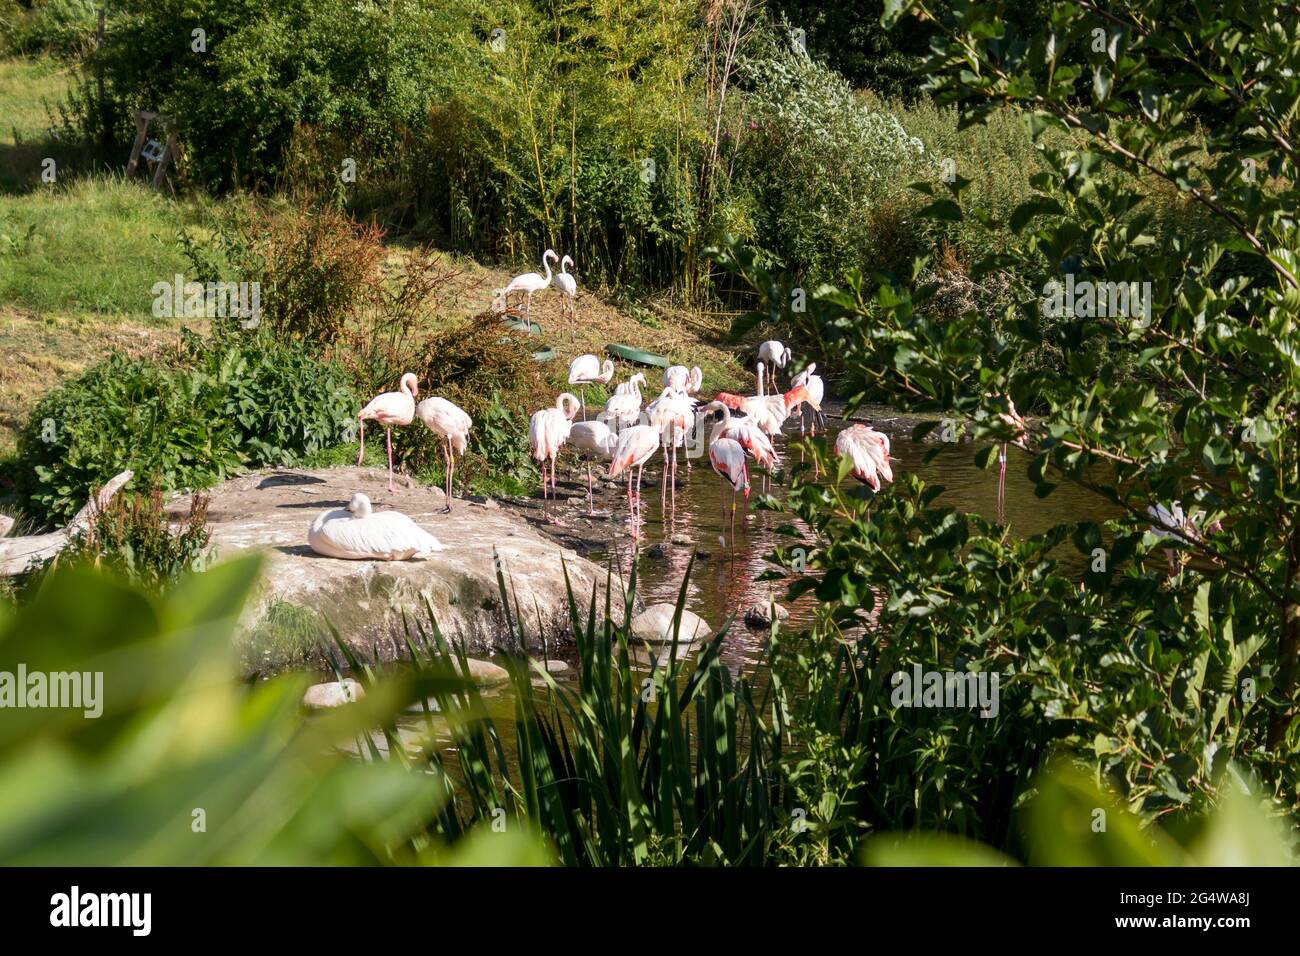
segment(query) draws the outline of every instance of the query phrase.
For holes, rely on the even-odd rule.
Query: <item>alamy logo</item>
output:
[[[1143,329],[1151,323],[1151,282],[1095,282],[1088,280],[1076,281],[1073,273],[1066,273],[1065,283],[1052,279],[1043,286],[1043,312],[1049,317],[1130,317],[1140,320],[1136,324]]]
[[[151,929],[151,893],[82,893],[77,885],[73,885],[69,893],[57,893],[51,897],[50,925],[56,927],[131,927],[134,936],[149,936]]]
[[[999,710],[999,675],[993,672],[945,671],[924,671],[920,664],[915,664],[911,671],[896,671],[891,678],[892,687],[891,703],[894,707],[971,708],[978,706],[984,719],[996,717]]]
[[[183,275],[175,274],[172,282],[159,281],[150,288],[154,297],[152,313],[157,318],[238,318],[243,328],[255,328],[261,320],[260,282],[186,282]]]
[[[0,708],[19,708],[82,709],[85,717],[93,719],[101,716],[103,709],[103,672],[54,672],[28,671],[25,664],[20,663],[16,673],[0,670]]]

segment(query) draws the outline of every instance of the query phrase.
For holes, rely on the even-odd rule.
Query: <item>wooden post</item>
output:
[[[133,176],[137,170],[140,154],[146,140],[148,121],[154,114],[143,111],[137,110],[135,115],[136,129],[136,134],[126,171],[128,179]]]
[[[151,187],[157,189],[161,184],[168,165],[173,160],[177,145],[177,140],[175,132],[169,132],[163,153],[159,160],[155,169]]]

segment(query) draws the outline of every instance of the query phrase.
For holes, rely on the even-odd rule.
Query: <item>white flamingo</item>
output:
[[[759,348],[758,356],[761,361],[766,363],[771,372],[773,388],[776,388],[776,375],[777,369],[784,369],[792,356],[791,350],[778,340],[769,340],[762,343]]]
[[[684,365],[674,365],[665,370],[663,382],[665,386],[687,394],[697,394],[702,386],[702,372],[698,365],[688,370]]]
[[[391,429],[393,425],[408,426],[413,419],[415,411],[415,399],[418,395],[418,379],[413,373],[405,373],[399,381],[399,391],[383,393],[373,399],[358,414],[357,418],[360,425],[360,444],[357,466],[361,466],[364,456],[364,422],[372,419],[384,425],[386,432],[386,438],[389,474],[388,491],[393,492],[393,464],[391,442]]]
[[[645,383],[645,373],[636,373],[629,381],[616,387],[615,394],[608,399],[599,418],[617,432],[636,424],[640,414],[642,398],[638,383]]]
[[[729,438],[719,438],[710,442],[709,449],[709,457],[712,468],[732,489],[731,530],[734,544],[736,499],[738,494],[743,492],[747,508],[749,489],[749,480],[744,448],[736,441]],[[725,529],[727,515],[725,501],[722,505],[723,524]],[[742,528],[746,526],[742,519]]]
[[[606,384],[614,377],[615,367],[612,360],[606,359],[602,365],[598,357],[592,354],[584,354],[575,358],[570,365],[568,384],[580,386],[580,391],[583,420],[586,421],[585,398],[585,384],[593,383]]]
[[[467,447],[469,432],[472,426],[472,419],[466,412],[450,401],[440,397],[433,397],[420,402],[416,408],[416,414],[431,431],[443,438],[445,466],[445,484],[446,510],[449,514],[452,509],[455,456],[464,454]]]
[[[308,542],[313,551],[324,556],[352,560],[406,560],[413,557],[421,557],[446,548],[434,536],[420,527],[407,515],[394,511],[374,513],[368,495],[355,493],[346,508],[323,512],[313,521],[308,534]]]
[[[554,407],[535,412],[530,421],[529,438],[532,457],[539,462],[542,471],[543,513],[545,520],[557,520],[547,514],[547,485],[546,462],[550,462],[551,470],[550,475],[551,497],[554,498],[557,489],[555,467],[560,449],[568,439],[573,419],[579,408],[579,399],[570,393],[563,393],[558,396]]]
[[[591,467],[591,459],[593,455],[609,461],[612,457],[617,447],[617,437],[604,422],[596,421],[574,422],[570,428],[569,443],[582,453],[585,461],[588,481],[588,514],[593,514],[593,481]]]
[[[566,271],[566,266],[574,266],[571,256],[565,255],[560,261],[560,272],[554,276],[554,282],[556,286],[567,298],[567,307],[571,317],[576,318],[576,279]]]
[[[676,391],[670,386],[665,386],[660,396],[645,407],[649,423],[659,430],[665,459],[661,485],[661,500],[666,499],[668,485],[673,485],[672,498],[675,506],[675,491],[677,448],[684,445],[694,419],[695,402],[683,392]]]
[[[543,255],[543,263],[545,270],[545,275],[534,272],[521,274],[513,278],[500,294],[506,311],[509,307],[509,297],[511,293],[523,292],[526,296],[525,321],[529,320],[531,303],[531,299],[534,294],[541,291],[551,284],[553,276],[549,262],[551,258],[559,259],[558,255],[551,249],[547,249]]]
[[[615,387],[615,394],[623,395],[628,394],[634,394],[640,398],[641,392],[641,386],[646,384],[646,375],[642,372],[637,372],[631,376],[627,382],[621,383]]]

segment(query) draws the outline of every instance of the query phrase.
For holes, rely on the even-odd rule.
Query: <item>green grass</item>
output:
[[[50,107],[63,99],[71,84],[73,77],[72,69],[67,63],[51,59],[0,58],[0,101],[3,105],[3,125],[0,129],[0,148],[45,138],[47,128],[51,126]]]
[[[151,317],[152,285],[188,268],[176,239],[185,226],[201,226],[211,219],[212,201],[201,199],[169,199],[149,189],[143,182],[131,183],[113,174],[76,179],[65,185],[54,185],[21,195],[0,195],[0,302],[39,312],[67,312],[120,315],[144,319]]]

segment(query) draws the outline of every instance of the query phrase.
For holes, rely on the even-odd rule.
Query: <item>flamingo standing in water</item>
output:
[[[532,295],[542,290],[551,284],[553,276],[548,259],[554,258],[558,260],[558,255],[551,249],[547,249],[543,255],[543,262],[545,270],[545,275],[534,272],[522,274],[515,277],[510,282],[500,293],[504,306],[508,311],[510,294],[521,292],[526,294],[525,321],[529,320]]]
[[[546,463],[550,461],[551,471],[550,478],[551,498],[555,497],[557,490],[555,468],[559,451],[569,436],[573,418],[579,408],[579,399],[570,393],[563,393],[558,396],[554,407],[538,411],[530,418],[529,437],[532,458],[540,463],[542,474],[543,506],[544,520],[557,521],[547,513],[547,486]]]
[[[769,471],[775,471],[780,463],[772,441],[748,418],[735,419],[731,417],[731,409],[721,401],[715,401],[703,407],[701,411],[707,414],[717,414],[720,418],[713,428],[710,437],[710,443],[726,438],[735,441],[762,466]]]
[[[812,438],[816,438],[816,430],[820,420],[824,424],[824,416],[820,409],[824,396],[824,383],[821,377],[815,374],[816,363],[810,363],[805,369],[793,378],[791,382],[792,388],[804,386],[817,407],[815,411],[811,405],[806,408],[800,406],[800,422],[801,440],[810,432]],[[819,467],[814,457],[814,476],[819,477]],[[801,462],[804,454],[801,449]]]
[[[596,421],[574,422],[570,428],[569,442],[582,453],[585,461],[588,481],[588,515],[594,514],[591,457],[595,455],[607,460],[612,458],[617,446],[617,437],[604,422]]]
[[[613,361],[608,359],[602,365],[598,357],[592,354],[583,354],[574,359],[570,366],[568,384],[580,386],[583,421],[586,421],[585,400],[585,384],[592,383],[606,384],[614,377],[615,367]]]
[[[393,492],[393,463],[391,443],[391,429],[393,425],[407,426],[412,422],[415,412],[415,399],[418,395],[418,379],[413,373],[405,373],[400,379],[398,391],[383,393],[371,400],[356,416],[360,426],[360,444],[357,465],[361,466],[364,456],[364,422],[372,419],[384,425],[386,432],[386,439],[389,474],[388,491]]]
[[[1014,431],[1015,436],[1010,443],[1024,449],[1028,429],[1025,420],[1016,410],[1013,400],[1006,396],[1007,410],[997,413],[998,419]],[[997,505],[999,522],[1004,522],[1005,500],[1005,484],[1008,443],[1003,441],[999,456],[999,471]]]
[[[645,463],[651,458],[660,445],[660,430],[652,425],[635,425],[620,431],[607,478],[616,478],[626,470],[628,478],[627,488],[629,519],[634,522],[639,513],[640,503],[641,474]],[[633,469],[636,470],[636,484],[635,507],[633,501]],[[633,526],[634,537],[639,534]]]
[[[881,489],[882,481],[893,482],[892,468],[889,463],[890,441],[887,435],[863,424],[855,424],[839,432],[836,441],[836,452],[841,457],[850,459],[852,463],[851,475],[877,492]]]
[[[677,447],[684,445],[694,419],[695,401],[683,392],[679,392],[667,385],[660,396],[648,405],[646,409],[650,424],[659,429],[665,458],[661,488],[661,500],[666,499],[668,485],[673,485],[672,498],[675,506],[675,488],[677,457]]]
[[[469,432],[472,426],[472,419],[466,412],[450,401],[440,397],[433,397],[420,402],[416,407],[416,415],[431,431],[443,438],[444,450],[446,513],[452,511],[454,464],[456,455],[463,455],[467,447]]]
[[[784,369],[792,356],[791,350],[778,340],[769,340],[762,343],[759,348],[758,357],[763,362],[771,369],[773,388],[776,388],[776,369]]]
[[[749,488],[749,482],[744,448],[735,440],[728,438],[719,438],[710,442],[709,457],[713,470],[732,488],[731,518],[731,534],[734,542],[736,500],[737,494],[743,491],[747,507]],[[722,505],[722,519],[725,528],[727,516],[725,501]],[[744,520],[741,527],[745,527]]]
[[[571,256],[565,255],[560,261],[560,272],[554,275],[555,286],[567,297],[567,307],[570,317],[576,318],[576,279],[566,271],[566,266],[574,266]]]

